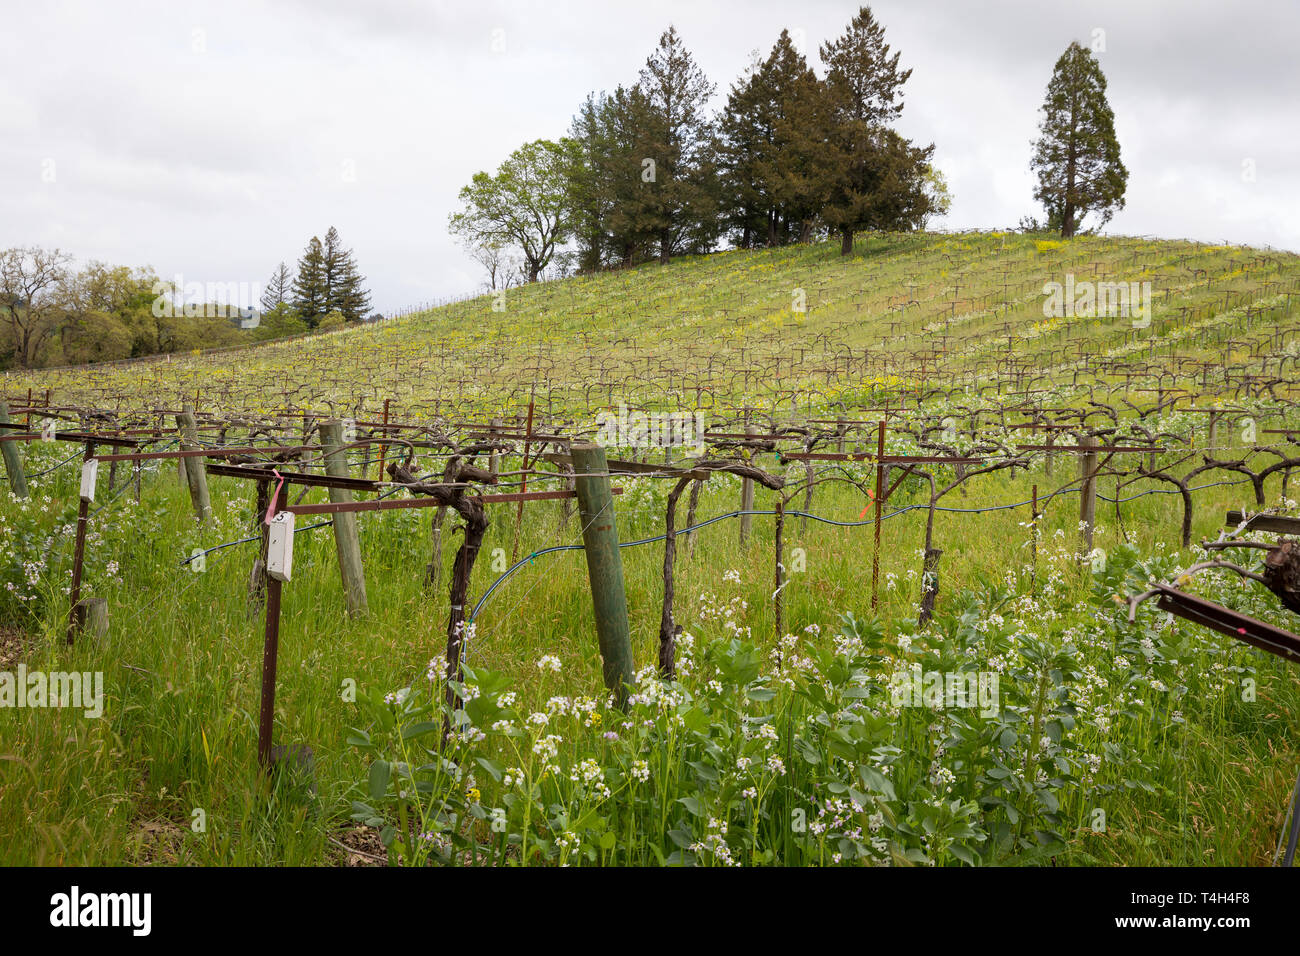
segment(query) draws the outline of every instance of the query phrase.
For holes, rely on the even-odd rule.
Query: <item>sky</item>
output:
[[[459,190],[479,170],[491,170],[526,140],[561,137],[586,94],[633,82],[663,29],[673,24],[717,90],[713,106],[720,108],[732,83],[789,28],[821,76],[817,47],[841,33],[861,4],[836,0],[641,2],[358,0],[50,0],[6,3],[0,21],[0,248],[36,245],[70,252],[77,261],[151,267],[166,278],[237,285],[255,295],[282,259],[292,267],[310,238],[335,225],[369,281],[375,308],[384,312],[477,291],[485,276],[447,233]],[[879,0],[871,7],[910,76],[898,128],[908,139],[936,146],[934,159],[954,194],[951,212],[931,225],[949,229],[1014,227],[1026,214],[1041,217],[1028,164],[1045,91],[1054,63],[1072,39],[1093,48],[1104,71],[1128,179],[1127,207],[1114,216],[1106,232],[1300,249],[1300,56],[1300,4],[1292,0],[1098,0]]]

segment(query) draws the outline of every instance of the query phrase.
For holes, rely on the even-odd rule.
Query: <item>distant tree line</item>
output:
[[[911,74],[885,40],[885,30],[864,5],[839,37],[820,46],[821,78],[784,30],[765,59],[758,57],[732,86],[719,114],[708,112],[715,89],[670,25],[632,85],[589,95],[574,116],[566,137],[529,142],[513,152],[495,173],[478,172],[459,194],[460,208],[450,216],[450,231],[487,270],[489,288],[536,280],[546,272],[563,275],[711,251],[724,245],[748,249],[838,237],[843,255],[851,253],[855,232],[923,229],[932,217],[949,212],[951,196],[943,176],[932,164],[934,144],[916,145],[893,128],[904,107],[902,89]],[[1033,163],[1039,182],[1035,196],[1049,212],[1047,227],[1029,219],[1029,227],[1074,235],[1087,212],[1096,211],[1104,224],[1122,203],[1127,174],[1121,163],[1101,71],[1090,51],[1073,42],[1054,70]]]
[[[323,240],[313,235],[297,264],[296,274],[292,274],[285,263],[281,262],[271,277],[261,296],[262,322],[275,324],[278,329],[300,324],[299,332],[319,328],[327,330],[366,320],[370,309],[370,297],[352,251],[344,247],[335,227],[330,226]]]
[[[69,253],[37,247],[0,250],[0,370],[82,364],[242,344],[304,333],[315,329],[328,330],[367,319],[371,300],[352,252],[343,246],[336,228],[330,227],[323,241],[313,236],[293,273],[282,262],[260,294],[260,310],[240,306],[240,296],[246,291],[237,284],[203,285],[161,279],[152,269],[110,265],[93,261],[78,271]]]
[[[532,282],[554,263],[562,274],[709,252],[723,243],[745,248],[782,245],[835,235],[847,255],[857,230],[922,228],[930,217],[948,211],[949,195],[942,176],[931,164],[934,146],[913,144],[891,127],[903,110],[902,88],[909,76],[869,8],[863,6],[840,37],[820,47],[827,74],[819,79],[786,30],[765,59],[757,59],[733,85],[721,112],[713,116],[708,109],[715,90],[673,26],[665,30],[634,84],[587,96],[564,138],[531,142],[517,149],[495,173],[479,172],[460,193],[461,208],[449,220],[453,232],[481,263],[486,249],[518,254],[521,278]],[[498,282],[489,269],[489,286]]]

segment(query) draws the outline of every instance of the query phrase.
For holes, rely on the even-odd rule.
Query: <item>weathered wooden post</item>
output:
[[[211,513],[210,501],[204,464],[199,456],[178,459],[183,463],[193,505],[198,521],[205,521]],[[192,406],[186,405],[176,419],[181,431],[181,447],[185,452],[199,449],[196,420]]]
[[[742,479],[740,509],[742,513],[740,520],[740,543],[743,548],[752,532],[752,515],[747,513],[753,511],[755,498],[754,483],[752,479],[746,477]],[[745,435],[755,435],[756,430],[749,420],[749,413],[747,409],[746,414]]]
[[[878,608],[879,556],[881,537],[881,526],[883,518],[883,502],[885,486],[884,464],[883,460],[885,447],[885,421],[881,420],[878,424],[878,443],[876,459],[876,491],[874,497],[875,510],[873,558],[872,565],[872,611]]]
[[[12,494],[17,497],[24,498],[28,496],[28,489],[23,471],[22,458],[17,441],[0,442],[0,458],[2,458]],[[8,406],[5,402],[0,401],[0,424],[7,424],[11,423]],[[0,429],[0,436],[11,430]]]
[[[333,528],[343,586],[349,615],[353,617],[364,616],[368,610],[367,596],[355,513],[341,512],[333,515]],[[342,421],[332,420],[319,425],[326,475],[336,478],[348,478],[349,472],[343,438]],[[354,500],[350,489],[331,487],[328,491],[331,503],[349,503]]]
[[[494,476],[498,476],[500,467],[498,450],[494,446],[489,455],[489,472]],[[503,421],[499,418],[493,418],[490,423],[489,432],[489,441],[495,446],[497,439],[498,430],[503,426]]]
[[[606,455],[602,446],[589,443],[574,443],[570,449],[576,478],[575,482],[590,582],[605,686],[615,694],[620,706],[624,703],[628,686],[635,681],[621,557]]]
[[[83,631],[95,639],[102,639],[107,635],[109,627],[109,613],[107,599],[103,598],[88,597],[80,599],[75,613],[80,621]]]
[[[383,441],[380,446],[380,455],[378,463],[377,480],[382,480],[385,473],[386,463],[386,458],[387,440],[389,433],[388,429],[391,399],[385,399],[384,404],[382,421],[383,425],[382,435]]]
[[[252,568],[249,584],[249,595],[250,603],[254,608],[261,607],[265,601],[268,581],[267,566],[269,543],[269,527],[265,520],[273,492],[271,482],[259,479],[256,483],[256,500],[253,520],[260,537],[259,551]]]
[[[1085,552],[1091,552],[1093,548],[1093,539],[1096,503],[1096,489],[1097,453],[1092,450],[1085,450],[1080,453],[1080,473],[1082,478],[1080,512],[1081,530]],[[1092,449],[1098,444],[1094,436],[1085,436],[1080,443],[1083,448]]]

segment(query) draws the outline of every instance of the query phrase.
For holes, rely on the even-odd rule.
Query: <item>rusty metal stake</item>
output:
[[[885,421],[881,420],[878,424],[878,443],[876,477],[874,543],[872,577],[872,609],[876,610],[878,603],[879,555],[880,549],[884,491],[884,477]]]
[[[277,667],[282,581],[268,575],[267,587],[264,646],[258,743],[258,762],[265,770],[270,768],[272,761],[272,737]],[[283,484],[275,495],[271,511],[273,515],[282,510],[287,499],[288,486]]]
[[[66,641],[68,645],[74,644],[74,636],[83,624],[84,610],[80,606],[80,600],[83,572],[84,554],[89,512],[89,502],[84,498],[80,499],[76,530],[71,591],[71,606]],[[83,464],[93,459],[95,446],[93,442],[86,442],[83,460]]]

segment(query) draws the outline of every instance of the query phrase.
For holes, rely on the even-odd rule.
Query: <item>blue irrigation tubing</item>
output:
[[[29,480],[47,475],[69,463],[85,453],[79,449],[70,456],[52,467],[41,472],[25,475],[24,477]],[[172,440],[162,447],[165,448],[174,443],[178,440]]]
[[[482,595],[466,623],[473,623],[491,594],[518,569],[533,562],[536,557],[561,551],[582,550],[583,545],[561,545],[543,549],[533,553],[517,562],[503,573]],[[805,517],[838,527],[855,527],[874,524],[874,518],[857,521],[839,521],[811,513],[787,510],[784,514],[791,517]],[[724,519],[746,515],[776,515],[777,511],[736,511],[717,516],[695,525],[675,531],[677,535],[690,533]],[[1033,498],[1022,502],[971,509],[950,508],[936,505],[934,510],[952,513],[981,513],[1018,508],[1033,504]],[[929,509],[927,504],[915,502],[882,516],[882,521],[917,509]],[[661,541],[667,537],[666,533],[654,537],[619,543],[620,548],[636,546]],[[1169,494],[1178,492],[1172,489],[1150,489],[1120,501],[1130,501],[1148,494]],[[1240,484],[1248,479],[1239,479],[1192,487],[1189,492],[1222,485]],[[1078,488],[1060,490],[1040,500],[1039,504],[1044,506],[1059,494],[1080,492]],[[1115,502],[1114,498],[1098,495],[1105,500]]]
[[[47,475],[69,463],[78,457],[83,455],[83,451],[78,450],[66,459],[44,471],[36,473],[24,475],[25,479],[30,480]]]
[[[582,550],[583,545],[559,545],[536,551],[517,562],[503,573],[483,594],[466,623],[473,623],[490,595],[517,570],[539,556],[561,551]],[[804,517],[837,527],[857,527],[874,524],[874,518],[856,521],[840,521],[808,512],[787,510],[785,514],[791,517]],[[1020,502],[968,509],[936,506],[934,510],[949,513],[976,514],[1024,507],[1033,503],[1031,499]],[[726,519],[746,515],[773,516],[776,511],[736,511],[719,515],[690,527],[677,530],[675,534],[686,534]],[[200,552],[203,556],[237,545],[260,540],[260,534],[218,545]],[[926,503],[913,503],[882,516],[882,521],[914,510],[930,508]],[[637,546],[664,540],[667,533],[658,536],[620,543],[620,548]],[[1177,490],[1157,488],[1145,491],[1118,501],[1125,502],[1151,494],[1175,494]],[[1079,488],[1065,488],[1040,499],[1039,504],[1044,507],[1059,495],[1079,492]],[[1191,487],[1189,492],[1222,485],[1241,484],[1249,479],[1239,479]],[[295,534],[333,525],[331,520],[295,530]],[[402,489],[398,487],[381,495],[377,500],[389,497]],[[200,555],[193,555],[180,561],[182,566],[188,564]],[[1098,498],[1112,502],[1116,500],[1099,494]]]
[[[497,579],[484,593],[475,607],[467,623],[472,623],[488,598],[496,588],[521,567],[532,562],[538,556],[560,551],[583,550],[584,546],[575,544],[550,547],[533,553],[517,562]],[[721,514],[695,525],[676,530],[675,535],[688,534],[722,520],[746,515],[771,516],[778,515],[778,511],[750,510]],[[788,510],[783,512],[787,517],[806,517],[824,523],[841,527],[857,527],[874,523],[874,518],[860,521],[839,521],[807,512]],[[662,541],[668,537],[666,533],[657,536],[619,543],[620,548],[632,547]],[[924,508],[928,506],[915,503],[882,516],[884,520],[917,508]]]
[[[207,555],[232,546],[260,540],[260,534],[224,543],[203,551],[199,554],[193,554],[181,561],[181,566],[188,564],[198,557]],[[309,526],[295,529],[295,535],[308,531],[316,530],[323,527],[333,526],[333,520],[331,519]],[[381,500],[394,494],[402,489],[399,487],[378,496],[377,500]],[[433,475],[428,475],[420,480],[426,480]]]
[[[229,547],[260,540],[260,534],[224,543],[209,549],[203,550],[184,559],[180,562],[180,566],[184,566],[190,563],[198,557],[205,557],[209,554]],[[305,527],[295,529],[295,535],[332,525],[332,520]]]

